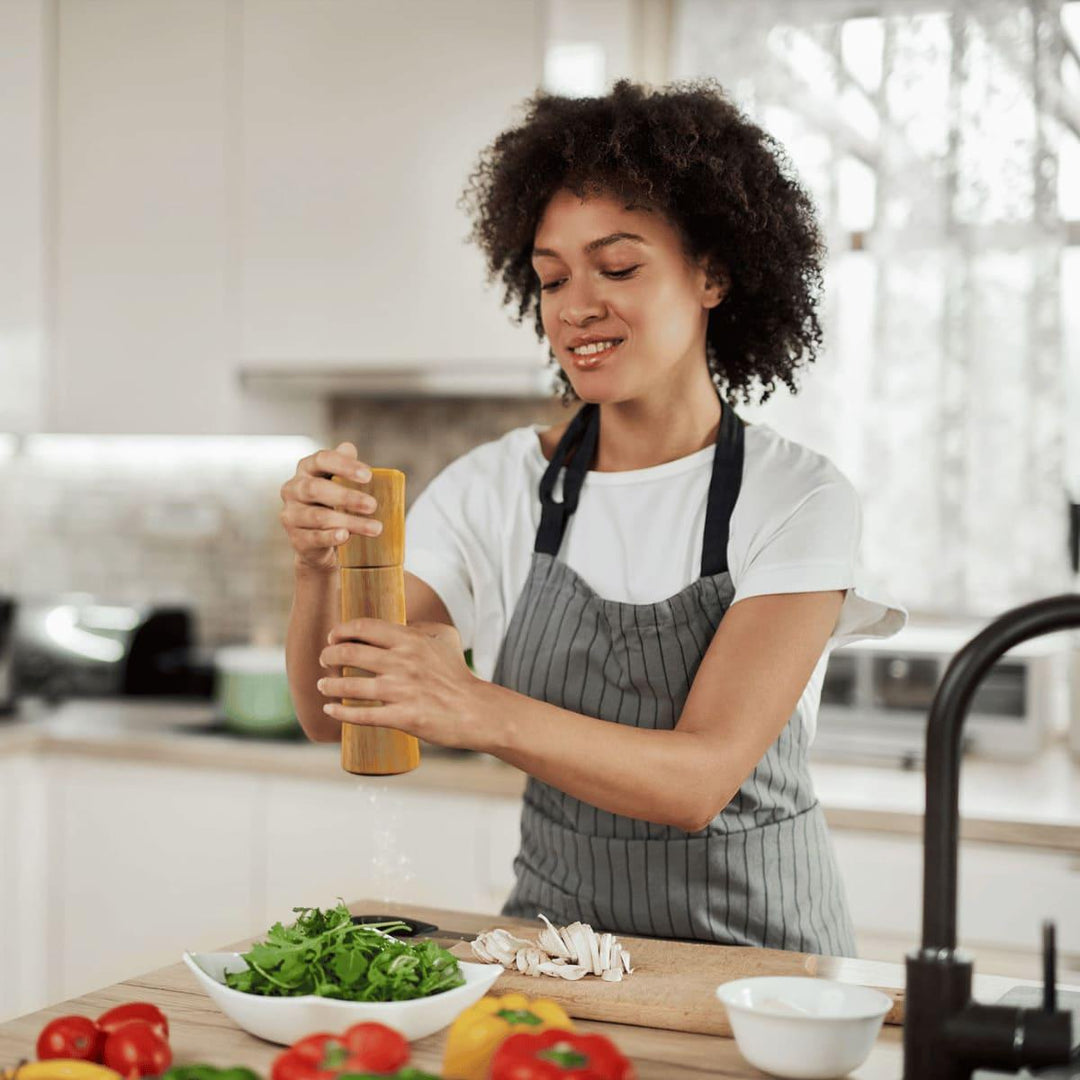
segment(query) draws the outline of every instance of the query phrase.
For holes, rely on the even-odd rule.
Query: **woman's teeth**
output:
[[[611,352],[621,344],[621,339],[614,339],[610,341],[595,343],[570,350],[577,359],[577,367],[589,367],[594,365],[602,358]]]

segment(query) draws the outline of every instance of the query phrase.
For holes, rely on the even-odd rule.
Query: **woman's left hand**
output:
[[[466,665],[460,635],[452,625],[423,621],[405,626],[374,618],[359,618],[335,625],[319,658],[323,667],[346,666],[373,672],[373,676],[325,677],[318,681],[318,688],[326,697],[384,702],[375,706],[346,706],[339,701],[323,707],[336,720],[400,730],[433,744],[462,749],[481,749],[482,736],[478,726],[478,700],[484,684]]]

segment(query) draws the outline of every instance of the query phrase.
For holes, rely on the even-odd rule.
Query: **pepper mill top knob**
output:
[[[405,534],[405,474],[400,470],[389,468],[372,468],[372,479],[365,483],[341,476],[332,477],[333,481],[353,490],[366,492],[375,498],[377,507],[370,516],[382,524],[382,531],[378,536],[354,535],[336,549],[339,568],[355,568],[403,565]]]

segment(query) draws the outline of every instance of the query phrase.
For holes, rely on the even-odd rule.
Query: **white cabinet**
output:
[[[183,949],[212,949],[262,932],[275,921],[291,922],[293,906],[327,907],[368,897],[374,905],[407,902],[497,915],[514,883],[512,863],[519,844],[520,799],[405,786],[391,778],[297,779],[244,772],[26,752],[0,758],[0,882],[0,1020],[178,960]],[[1080,950],[1080,873],[1075,854],[965,841],[960,856],[958,933],[961,946],[1036,954],[1042,916],[1056,918],[1064,966],[1075,966]],[[922,837],[834,828],[831,832],[859,937],[889,940],[896,961],[921,933]]]
[[[244,8],[241,185],[243,274],[242,309],[243,364],[248,370],[357,369],[415,363],[435,367],[490,360],[536,368],[544,354],[529,323],[515,327],[501,305],[501,286],[486,287],[483,257],[466,239],[470,219],[455,205],[482,149],[505,127],[520,120],[515,107],[539,88],[542,66],[542,0],[460,0],[442,5],[425,0],[323,0],[318,4],[263,0]]]
[[[515,107],[538,88],[542,64],[542,0],[395,0],[267,0],[223,4],[215,0],[60,0],[57,66],[54,337],[44,430],[102,433],[288,433],[322,428],[322,405],[314,396],[260,392],[252,373],[350,371],[367,367],[453,370],[491,363],[542,380],[546,353],[530,325],[514,326],[501,305],[501,287],[486,285],[483,256],[465,240],[470,221],[456,204],[481,149],[515,118]]]
[[[48,884],[50,828],[46,780],[46,763],[32,753],[17,753],[0,760],[0,946],[0,1020],[27,1012],[59,997],[58,981],[50,978],[48,963],[48,923],[50,911]]]
[[[489,910],[484,873],[487,861],[487,799],[470,795],[402,787],[389,780],[358,778],[354,784],[315,782],[275,778],[270,783],[266,814],[266,921],[291,919],[293,906],[332,906],[340,896],[348,902],[363,897],[378,901],[398,901],[477,911]]]
[[[485,882],[487,904],[485,910],[497,914],[515,884],[513,861],[520,847],[520,825],[522,802],[520,798],[500,798],[488,800],[487,815],[489,843]]]
[[[260,826],[259,780],[244,773],[60,757],[50,760],[50,810],[57,816],[52,841],[49,893],[52,961],[61,965],[62,979],[54,998],[69,997],[178,960],[183,950],[209,950],[249,935],[262,914],[255,890],[257,849],[252,842]]]
[[[44,411],[44,383],[48,354],[45,326],[48,285],[47,179],[52,160],[50,155],[52,69],[47,60],[53,27],[51,4],[26,2],[0,4],[0,189],[4,193],[0,203],[0,432],[32,432],[38,430]]]
[[[322,413],[314,403],[270,402],[244,396],[232,364],[238,351],[238,211],[235,203],[238,71],[231,48],[239,43],[238,5],[210,0],[94,0],[60,0],[57,57],[55,219],[50,233],[55,249],[55,301],[52,327],[53,351],[48,408],[42,431],[100,433],[290,433],[317,428]]]
[[[1058,948],[1064,953],[1080,957],[1080,862],[1075,854],[1000,844],[962,841],[958,858],[958,895],[957,936],[959,946],[1007,948],[1035,952],[1041,948],[1041,920],[1049,917],[1056,921]],[[922,836],[833,829],[831,834],[844,881],[855,926],[859,933],[888,935],[915,946],[921,938],[923,858]]]

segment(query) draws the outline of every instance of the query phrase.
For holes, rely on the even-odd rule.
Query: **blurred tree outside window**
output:
[[[681,0],[674,23],[670,79],[715,76],[748,114],[778,139],[817,206],[829,249],[823,310],[827,345],[817,364],[803,373],[797,398],[780,389],[765,406],[743,406],[742,414],[829,455],[857,486],[863,501],[863,568],[916,613],[989,615],[1027,600],[1075,588],[1067,553],[1069,499],[1080,496],[1080,2],[1038,0]]]

